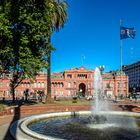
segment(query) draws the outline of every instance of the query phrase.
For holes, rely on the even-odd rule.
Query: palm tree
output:
[[[63,29],[65,22],[66,24],[67,16],[67,11],[68,3],[67,5],[66,1],[60,0],[48,0],[50,7],[51,5],[52,10],[49,14],[51,20],[50,21],[51,25],[50,28],[51,32],[55,31],[59,31],[62,26]],[[47,95],[50,99],[51,95],[51,50],[53,49],[48,49],[47,58],[48,67],[47,72]],[[46,47],[50,47],[51,45],[50,46],[51,42],[51,33],[48,37],[48,46]]]

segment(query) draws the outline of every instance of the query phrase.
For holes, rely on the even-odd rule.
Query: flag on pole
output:
[[[135,27],[131,28],[121,26],[120,29],[120,39],[125,39],[130,38],[134,39],[136,34],[136,30],[133,28]]]

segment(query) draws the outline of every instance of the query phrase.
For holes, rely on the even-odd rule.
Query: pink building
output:
[[[93,80],[94,74],[94,70],[86,69],[82,66],[83,67],[66,70],[63,72],[53,73],[51,76],[51,96],[54,97],[54,96],[59,97],[70,97],[79,94],[82,96],[90,96],[94,95],[94,86],[93,88],[94,82],[94,78]],[[103,90],[105,95],[114,98],[114,96],[119,96],[121,93],[124,97],[128,95],[128,76],[124,75],[124,73],[121,77],[119,72],[112,72],[108,73],[104,73],[102,74],[103,82]],[[46,73],[39,73],[39,75],[33,80],[27,79],[23,80],[21,84],[16,88],[15,93],[16,97],[22,97],[24,96],[24,92],[27,88],[32,96],[32,93],[37,93],[38,91],[42,91],[47,94],[47,77]],[[10,81],[10,76],[8,75],[3,74],[0,79],[0,97],[10,97],[10,89],[9,85]]]

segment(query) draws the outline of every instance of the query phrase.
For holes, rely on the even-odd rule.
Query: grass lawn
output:
[[[30,105],[28,106],[32,105],[36,105],[34,106],[39,105],[44,105],[42,106],[49,105],[57,105],[55,106],[59,105],[68,106],[79,105],[77,106],[82,105],[80,106],[87,105],[85,106],[91,105],[93,101],[88,101],[84,99],[77,99],[75,103],[75,100],[74,100],[70,98],[69,99],[67,98],[60,98],[60,99],[56,101],[53,99],[49,101],[44,103],[30,100],[22,102],[22,104],[23,105],[28,105],[26,106]],[[9,107],[13,106],[17,106],[20,102],[21,104],[21,102],[18,101],[18,102],[13,103],[15,104],[11,103],[10,105],[5,103],[0,103],[0,112],[4,110],[5,108],[11,106]]]
[[[77,99],[75,103],[73,99],[61,99],[57,101],[53,101],[55,102],[52,104],[65,105],[91,105],[92,103],[92,101],[88,101],[84,99]]]
[[[0,112],[4,110],[6,107],[6,105],[0,104]]]

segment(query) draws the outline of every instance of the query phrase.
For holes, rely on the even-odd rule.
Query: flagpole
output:
[[[135,30],[133,26],[133,28],[123,27],[122,26],[122,19],[120,19],[120,94],[124,93],[123,92],[123,85],[122,87],[123,83],[123,81],[122,74],[123,76],[122,65],[122,43],[123,45],[122,40],[123,39],[131,38],[134,39],[135,37],[136,30]]]
[[[122,93],[122,39],[120,37],[120,96]],[[120,19],[120,28],[122,25],[122,19]]]

